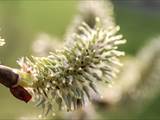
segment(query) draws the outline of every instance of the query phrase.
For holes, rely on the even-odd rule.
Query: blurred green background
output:
[[[70,23],[76,12],[77,1],[69,0],[49,0],[45,1],[41,0],[0,0],[0,34],[6,41],[6,45],[0,48],[0,59],[2,64],[8,65],[13,67],[17,67],[16,60],[22,56],[27,56],[31,55],[31,46],[33,41],[37,35],[42,32],[48,33],[50,35],[54,35],[62,39],[64,34],[67,26]],[[111,2],[113,2],[114,6],[114,10],[116,22],[121,28],[121,32],[125,37],[128,41],[126,45],[122,48],[130,55],[135,55],[136,53],[150,38],[160,34],[160,6],[156,6],[156,9],[153,9],[154,5],[150,8],[142,4],[134,3],[127,1],[119,0],[118,2],[115,0]],[[6,88],[0,85],[0,119],[7,119],[11,118],[17,119],[18,116],[28,115],[32,112],[33,114],[37,114],[37,109],[32,105],[28,105],[14,98],[9,92]],[[154,116],[155,117],[160,118],[159,112],[160,105],[159,101],[160,99],[157,95],[157,98],[142,112],[138,114],[130,113],[115,113],[116,115],[112,115],[113,113],[110,113],[110,116],[121,116],[120,118],[124,118],[130,114],[130,118],[134,118],[139,119],[146,118]]]

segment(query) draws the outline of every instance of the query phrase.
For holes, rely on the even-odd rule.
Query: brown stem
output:
[[[12,70],[12,68],[2,65],[0,65],[0,83],[9,88],[10,88],[16,85],[18,82],[19,75]]]

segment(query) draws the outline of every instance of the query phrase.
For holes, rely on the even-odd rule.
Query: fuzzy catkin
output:
[[[1,38],[1,35],[0,38],[0,46],[3,46],[5,44],[5,40]]]
[[[79,1],[77,8],[78,13],[74,16],[72,21],[70,25],[68,27],[64,36],[65,41],[69,44],[69,45],[73,43],[72,42],[70,38],[70,35],[75,32],[79,32],[79,30],[77,29],[80,25],[83,20],[89,27],[94,28],[94,27],[96,23],[95,18],[98,17],[101,19],[102,24],[105,29],[107,29],[112,26],[115,26],[115,21],[113,15],[114,17],[113,11],[113,7],[112,3],[108,0],[85,0],[87,1],[81,0],[83,1]]]
[[[137,59],[140,61],[141,65],[141,77],[138,84],[137,85],[134,89],[134,96],[132,97],[136,97],[134,99],[138,98],[146,101],[154,98],[159,93],[160,87],[160,36],[159,36],[150,40],[140,51],[137,55]]]
[[[114,28],[114,27],[106,30],[101,24],[100,18],[96,18],[96,23],[94,28],[89,27],[84,21],[78,29],[82,34],[77,33],[73,34],[72,38],[74,42],[68,47],[64,47],[64,49],[57,51],[52,51],[48,57],[32,57],[31,59],[27,58],[23,58],[18,62],[21,67],[20,73],[22,81],[26,81],[26,84],[29,83],[29,87],[32,91],[37,106],[42,106],[45,115],[54,110],[57,105],[59,109],[64,109],[68,111],[76,110],[86,104],[86,98],[91,99],[90,93],[93,91],[98,94],[96,87],[96,81],[100,81],[104,82],[109,83],[115,78],[119,71],[118,67],[122,65],[119,60],[119,57],[124,55],[124,52],[117,50],[119,45],[123,44],[127,41],[123,39],[122,35],[117,35],[119,28],[118,26]]]
[[[5,40],[1,38],[1,35],[0,38],[0,47],[4,45],[5,44]],[[1,64],[1,60],[0,62]]]

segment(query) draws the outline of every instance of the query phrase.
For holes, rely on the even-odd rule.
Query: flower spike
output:
[[[96,23],[94,28],[89,27],[84,21],[79,28],[79,32],[75,33],[72,38],[73,43],[69,47],[67,46],[63,49],[58,51],[54,51],[47,57],[32,57],[31,59],[27,58],[23,58],[19,63],[22,68],[20,72],[21,78],[23,82],[23,80],[30,83],[28,86],[33,90],[32,94],[37,105],[42,107],[45,111],[44,114],[46,115],[50,111],[54,110],[54,105],[56,105],[61,109],[65,109],[68,111],[76,110],[86,104],[86,97],[88,100],[92,99],[91,92],[99,93],[96,87],[96,82],[99,81],[110,83],[116,76],[118,72],[118,68],[122,65],[119,60],[119,57],[124,55],[124,52],[117,50],[119,45],[123,44],[127,41],[124,40],[122,35],[116,35],[120,27],[111,28],[106,30],[102,25],[100,19],[96,17]]]

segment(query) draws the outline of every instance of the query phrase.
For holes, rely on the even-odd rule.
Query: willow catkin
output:
[[[117,50],[119,45],[124,44],[126,41],[122,35],[116,35],[120,27],[115,27],[107,30],[103,27],[99,18],[96,18],[96,24],[94,28],[89,27],[84,21],[78,28],[81,32],[81,34],[77,33],[73,34],[72,38],[74,42],[69,47],[65,46],[64,49],[57,51],[52,51],[48,57],[32,57],[31,59],[27,58],[23,58],[20,60],[18,62],[21,67],[21,71],[18,72],[21,77],[22,81],[29,83],[29,87],[32,91],[32,95],[33,95],[38,106],[42,106],[45,115],[54,110],[56,104],[60,109],[64,109],[68,111],[76,110],[86,104],[86,97],[89,100],[93,98],[90,96],[91,90],[97,93],[96,84],[97,81],[109,83],[115,78],[118,72],[118,68],[122,65],[119,60],[119,57],[124,55],[124,52]]]

